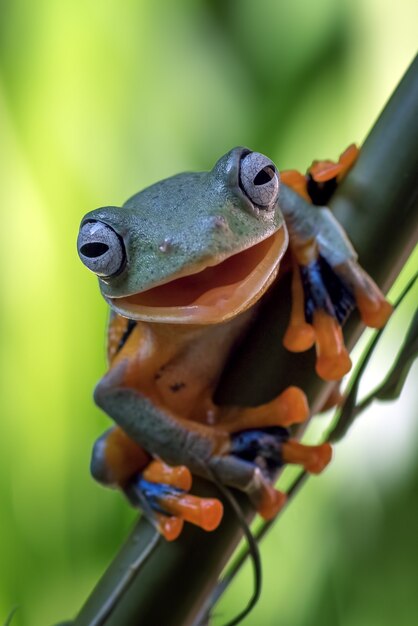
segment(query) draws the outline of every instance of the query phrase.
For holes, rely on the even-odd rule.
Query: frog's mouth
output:
[[[265,292],[277,275],[281,259],[287,246],[288,234],[282,226],[276,233],[244,250],[224,258],[217,263],[212,260],[194,268],[193,272],[176,278],[147,290],[129,296],[119,297],[106,297],[113,310],[125,317],[137,320],[170,323],[210,324],[223,322],[237,315],[252,306]]]

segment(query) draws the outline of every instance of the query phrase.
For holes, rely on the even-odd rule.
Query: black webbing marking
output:
[[[133,320],[129,319],[128,321],[127,319],[127,325],[125,330],[120,340],[115,354],[117,354],[123,347],[131,334],[137,323],[135,320]]]

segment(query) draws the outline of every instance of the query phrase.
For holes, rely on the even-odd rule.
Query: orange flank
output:
[[[114,314],[111,318],[109,322],[108,331],[107,352],[108,362],[111,363],[118,352],[120,345],[120,343],[128,328],[129,320],[124,317]]]
[[[275,489],[274,487],[265,485],[267,487],[263,489],[261,501],[257,506],[257,513],[267,521],[273,519],[278,514],[285,504],[287,500],[286,494]]]
[[[139,471],[149,463],[151,456],[125,434],[122,429],[116,427],[111,431],[107,437],[104,451],[106,464],[110,471],[112,482],[122,484],[128,480],[134,474]]]
[[[319,376],[325,380],[340,380],[351,368],[351,360],[344,343],[341,327],[337,320],[323,310],[318,310],[314,312],[313,326],[315,331],[317,359],[316,364],[316,371]]]
[[[315,474],[319,474],[327,466],[331,459],[332,455],[332,449],[330,444],[326,443],[316,446],[308,446],[300,443],[294,440],[290,440],[282,445],[282,458],[285,463],[302,465],[306,471]]]
[[[146,468],[143,472],[143,478],[148,481],[156,483],[164,483],[185,491],[189,491],[192,485],[192,476],[190,470],[185,466],[172,467],[158,460],[153,460]]]
[[[223,513],[223,505],[219,500],[212,498],[202,498],[186,494],[176,494],[174,495],[167,495],[160,500],[160,504],[168,513],[200,527],[204,530],[209,531],[215,530],[219,525],[222,519]]]
[[[158,531],[162,534],[167,541],[173,541],[178,538],[182,531],[184,523],[182,519],[178,517],[172,516],[167,516],[163,514],[156,514],[157,527]]]

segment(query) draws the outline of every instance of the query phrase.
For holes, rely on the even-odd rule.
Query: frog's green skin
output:
[[[88,213],[80,224],[79,253],[83,262],[99,276],[100,290],[113,311],[109,331],[109,371],[96,388],[95,400],[119,425],[100,439],[94,449],[92,471],[102,482],[119,484],[132,495],[132,481],[143,472],[148,481],[186,488],[178,466],[185,466],[193,473],[217,480],[246,491],[260,514],[271,518],[282,504],[283,496],[274,490],[268,474],[254,462],[244,461],[234,454],[231,435],[244,429],[284,426],[307,419],[308,411],[304,393],[291,387],[274,401],[256,409],[221,408],[213,405],[212,396],[227,357],[256,312],[259,300],[277,276],[280,261],[290,241],[297,263],[315,264],[319,253],[355,291],[355,253],[344,232],[326,208],[314,207],[289,187],[279,185],[279,174],[270,160],[244,148],[235,148],[221,158],[210,172],[180,174],[153,185],[129,199],[122,208],[106,207]],[[175,538],[182,526],[168,527],[168,521],[187,519],[208,529],[220,523],[219,503],[199,501],[201,514],[193,518],[196,502],[189,495],[174,507],[160,494],[159,507],[175,517],[154,513],[153,520],[167,538]],[[328,445],[311,448],[287,441],[281,447],[281,462],[301,462],[310,471],[319,472],[331,458]],[[328,309],[320,335],[337,322]],[[205,509],[213,511],[209,521],[202,513]],[[338,352],[342,346],[338,336],[334,343]],[[324,355],[337,361],[340,354]],[[265,178],[256,178],[259,171]]]
[[[241,149],[236,149],[220,159],[211,172],[183,173],[154,184],[133,196],[120,208],[106,207],[87,214],[84,219],[100,220],[112,226],[124,240],[130,269],[110,281],[102,280],[100,285],[103,296],[117,297],[133,294],[170,280],[175,276],[191,273],[191,268],[216,258],[217,260],[249,247],[277,231],[284,222],[277,200],[268,211],[262,211],[255,208],[238,185]]]

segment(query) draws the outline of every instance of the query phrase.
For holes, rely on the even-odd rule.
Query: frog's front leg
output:
[[[266,518],[272,518],[284,503],[285,496],[273,488],[274,470],[286,463],[302,464],[309,472],[318,473],[330,461],[330,449],[328,445],[316,447],[304,446],[295,441],[290,440],[288,431],[278,424],[300,422],[307,417],[307,408],[303,393],[295,388],[286,391],[276,400],[261,407],[242,409],[220,409],[219,424],[214,427],[183,419],[166,408],[153,402],[138,390],[124,385],[125,375],[128,365],[124,360],[110,371],[96,389],[95,398],[98,405],[109,414],[135,443],[171,465],[186,465],[193,474],[212,479],[214,474],[225,485],[237,488],[247,493],[258,512]],[[187,511],[193,509],[195,502],[177,494],[181,501],[173,503],[174,494],[161,487],[158,493],[140,480],[135,486],[145,493],[147,501],[154,498],[165,500],[165,510],[174,514],[184,505],[182,517],[190,522]],[[231,411],[229,419],[222,419],[221,413]]]
[[[292,288],[292,309],[290,323],[284,338],[284,347],[296,352],[308,349],[315,343],[317,354],[317,374],[326,380],[337,380],[350,370],[351,364],[342,336],[341,325],[347,316],[356,306],[364,323],[369,326],[379,328],[385,324],[392,311],[392,307],[386,300],[378,287],[357,262],[357,255],[344,231],[327,207],[312,206],[293,190],[283,186],[280,200],[290,237],[290,245],[294,260],[294,268]]]
[[[95,389],[95,401],[120,427],[110,431],[97,442],[93,454],[92,468],[94,476],[103,482],[114,482],[124,490],[132,504],[140,507],[151,521],[167,539],[175,539],[181,531],[183,521],[188,521],[206,530],[214,530],[220,523],[223,512],[222,504],[217,499],[196,497],[187,493],[190,488],[190,471],[210,478],[205,470],[211,457],[223,453],[229,448],[230,438],[227,433],[202,424],[183,419],[145,395],[147,387],[146,378],[143,382],[144,391],[130,386],[133,382],[133,371],[138,366],[134,358],[126,358],[117,361]],[[143,361],[144,371],[147,365]],[[155,456],[157,460],[149,460]]]
[[[212,455],[224,453],[229,447],[229,435],[225,432],[207,425],[185,419],[171,411],[156,400],[146,396],[146,386],[144,390],[129,386],[130,374],[129,360],[122,360],[111,369],[96,387],[94,396],[97,405],[105,411],[122,429],[131,439],[150,453],[161,458],[171,465],[186,465],[193,473],[197,458],[205,463]]]
[[[289,431],[282,427],[266,427],[268,428],[239,431],[232,435],[231,448],[227,456],[214,456],[210,461],[210,468],[222,483],[246,492],[256,510],[263,518],[268,520],[274,518],[285,502],[287,496],[273,487],[277,470],[286,464],[295,464],[302,465],[307,472],[318,474],[328,465],[332,454],[331,446],[327,443],[316,446],[308,446],[291,439]]]
[[[91,471],[94,478],[103,484],[120,488],[128,498],[132,505],[141,508],[150,521],[167,540],[171,541],[177,538],[181,532],[185,520],[207,530],[212,530],[219,525],[223,512],[222,504],[214,498],[200,498],[189,494],[192,484],[192,476],[188,468],[182,465],[175,467],[170,466],[158,459],[154,459],[142,448],[131,439],[118,427],[113,427],[99,438],[94,445],[91,463]]]

